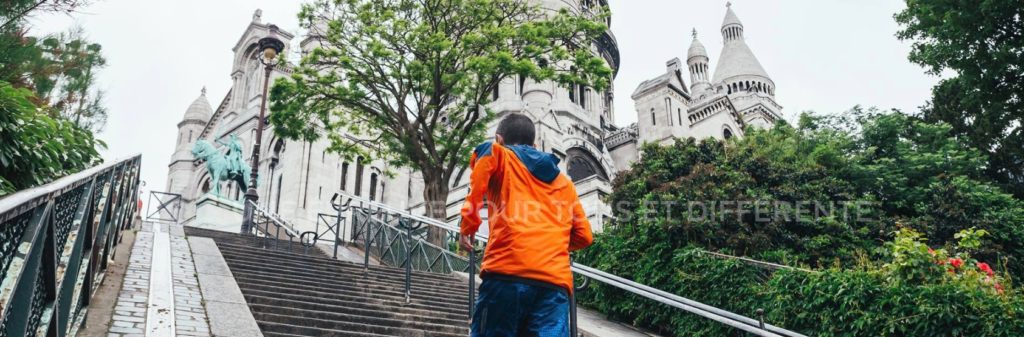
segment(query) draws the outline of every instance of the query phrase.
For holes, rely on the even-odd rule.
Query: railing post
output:
[[[373,235],[371,227],[370,229],[369,213],[367,210],[363,215],[367,218],[363,220],[364,226],[364,276],[368,277],[368,273],[370,256],[370,249],[372,237]],[[364,210],[366,209],[360,208]]]
[[[468,311],[470,322],[474,315],[475,306],[476,280],[476,267],[475,236],[470,236],[470,243],[471,247],[469,250],[469,288]]]
[[[405,225],[407,237],[406,235],[405,264],[405,287],[406,303],[410,303],[411,299],[411,283],[412,261],[412,225],[407,223],[408,222],[400,217],[399,223]]]
[[[570,337],[577,337],[578,335],[577,305],[575,294],[575,276],[571,271],[570,273],[572,280],[572,291],[568,293],[569,297],[570,325]],[[570,255],[570,265],[571,267],[573,259]]]
[[[334,241],[333,258],[337,259],[339,243],[341,235],[340,234],[342,226],[342,208],[340,204],[336,207],[337,213],[336,224],[334,232],[335,232]]]

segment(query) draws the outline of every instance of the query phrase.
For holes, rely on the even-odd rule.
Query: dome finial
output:
[[[201,90],[201,95],[204,96],[206,95],[207,89],[205,85],[204,85]]]
[[[697,31],[694,27],[692,31],[692,36],[694,40],[696,40],[698,35],[697,32]]]
[[[731,2],[727,2],[726,5],[727,8],[730,8],[731,6]]]

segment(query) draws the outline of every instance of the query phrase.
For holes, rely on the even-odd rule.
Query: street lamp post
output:
[[[262,54],[257,57],[265,70],[264,83],[258,120],[257,121],[255,139],[253,147],[251,167],[250,182],[244,197],[245,201],[243,219],[241,227],[241,233],[244,234],[250,233],[254,225],[254,221],[255,205],[258,199],[256,187],[262,135],[263,133],[267,98],[270,77],[273,69],[279,62],[277,58],[284,48],[284,43],[276,37],[279,29],[272,24],[269,28],[270,32],[268,36],[263,38],[258,41],[258,47]]]

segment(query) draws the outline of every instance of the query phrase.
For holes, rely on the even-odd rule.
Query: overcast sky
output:
[[[176,139],[176,126],[188,106],[206,85],[209,99],[215,109],[229,89],[233,48],[257,8],[263,9],[263,20],[298,33],[296,14],[302,1],[270,0],[99,0],[72,17],[57,15],[33,18],[33,33],[40,34],[63,31],[74,25],[81,25],[89,38],[101,44],[109,64],[100,74],[100,86],[107,90],[108,124],[99,137],[109,144],[103,156],[108,160],[142,152],[144,190],[164,190],[168,164]],[[841,112],[857,104],[914,111],[928,99],[931,88],[939,79],[924,74],[921,68],[907,61],[908,44],[899,42],[894,35],[898,28],[891,16],[905,6],[902,0],[733,0],[733,8],[745,27],[745,39],[777,86],[777,101],[784,107],[783,114],[789,120],[804,110],[825,113]],[[640,82],[664,73],[666,61],[676,56],[684,60],[691,40],[691,30],[696,28],[715,66],[723,42],[719,31],[726,8],[726,0],[610,0],[612,11],[612,29],[618,40],[623,62],[616,81],[616,122],[624,126],[637,120],[630,95]]]

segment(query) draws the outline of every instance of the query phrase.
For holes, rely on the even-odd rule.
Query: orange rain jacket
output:
[[[573,182],[556,167],[560,159],[551,154],[542,152],[531,146],[521,145],[504,146],[488,142],[476,147],[470,161],[470,192],[462,209],[461,234],[469,236],[476,233],[482,221],[479,214],[486,194],[489,223],[489,236],[481,271],[481,277],[493,276],[537,281],[563,288],[571,294],[573,281],[570,266],[569,252],[585,248],[593,242],[591,227],[580,203]]]

